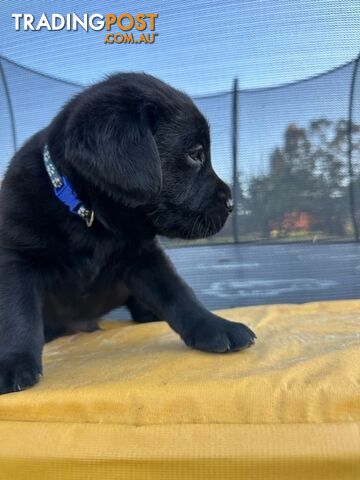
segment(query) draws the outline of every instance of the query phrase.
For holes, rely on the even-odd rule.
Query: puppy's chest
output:
[[[121,251],[112,248],[108,248],[104,245],[93,248],[84,248],[75,250],[67,257],[60,270],[60,276],[59,280],[63,291],[76,296],[86,294],[97,288],[106,288],[118,278],[120,279],[125,265],[125,258]]]

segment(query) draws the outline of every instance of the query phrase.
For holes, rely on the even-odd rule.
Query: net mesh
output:
[[[233,115],[234,92],[230,91],[211,96],[195,97],[194,101],[208,119],[211,126],[213,165],[219,176],[237,190],[237,204],[234,214],[236,218],[230,218],[222,231],[215,237],[198,243],[221,243],[234,241],[234,223],[237,223],[239,242],[276,242],[306,240],[354,240],[360,215],[360,198],[359,135],[360,115],[359,78],[356,60],[327,73],[301,82],[272,88],[237,91],[238,107],[237,116]],[[62,105],[84,87],[30,70],[5,58],[1,58],[2,81],[0,85],[1,154],[0,171],[1,176],[14,152],[15,144],[17,148],[36,131],[46,126]],[[236,120],[238,136],[237,176],[233,175],[232,130]],[[352,176],[349,168],[349,140],[351,144]],[[349,107],[351,102],[352,120]]]
[[[211,124],[212,159],[216,172],[238,192],[236,209],[221,232],[212,238],[199,241],[205,248],[189,247],[186,251],[179,249],[168,250],[180,273],[194,288],[197,294],[208,307],[214,308],[253,304],[357,297],[360,286],[358,275],[359,244],[338,245],[333,242],[357,240],[360,217],[360,75],[357,71],[358,61],[354,61],[312,79],[274,88],[230,91],[211,96],[195,97],[194,100]],[[84,87],[40,74],[0,56],[0,142],[1,146],[0,173],[2,177],[15,149],[34,133],[48,124],[63,104]],[[237,122],[237,174],[233,176],[233,123]],[[239,232],[238,240],[251,245],[235,246],[234,225]],[[233,113],[235,95],[238,101],[237,115]],[[311,244],[288,243],[311,240]],[[163,240],[168,247],[177,243]]]
[[[354,237],[348,194],[349,179],[348,164],[348,137],[350,88],[355,65],[353,62],[316,78],[277,88],[240,92],[239,130],[239,146],[240,150],[239,177],[243,193],[242,200],[238,214],[242,238],[249,241],[262,240],[284,241],[304,239],[320,240],[325,239],[349,239]],[[353,142],[353,157],[357,155],[358,146],[354,135]],[[358,127],[353,126],[354,134]]]

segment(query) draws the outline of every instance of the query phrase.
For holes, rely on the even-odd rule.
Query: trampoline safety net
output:
[[[321,75],[288,85],[263,89],[243,90],[235,89],[215,95],[193,98],[210,123],[212,138],[212,159],[216,172],[232,186],[236,203],[234,212],[221,232],[214,237],[197,243],[267,242],[274,243],[307,240],[315,242],[325,241],[358,240],[360,215],[360,124],[358,59]],[[0,141],[1,145],[0,172],[1,177],[13,153],[29,137],[48,123],[66,101],[84,87],[33,71],[0,56],[0,125]],[[175,242],[163,241],[170,246]]]

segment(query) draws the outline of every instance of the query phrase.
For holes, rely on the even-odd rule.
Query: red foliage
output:
[[[292,212],[287,212],[284,216],[281,223],[281,230],[285,232],[294,231],[309,231],[313,225],[317,223],[313,215],[307,214],[309,213],[303,212],[294,211]]]

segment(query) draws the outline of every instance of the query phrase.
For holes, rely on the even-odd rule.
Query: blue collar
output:
[[[67,206],[70,211],[83,219],[88,227],[92,226],[94,219],[94,211],[87,208],[78,198],[66,176],[61,176],[51,159],[49,149],[45,144],[43,152],[43,161],[50,180],[54,188],[55,195],[63,204]]]

